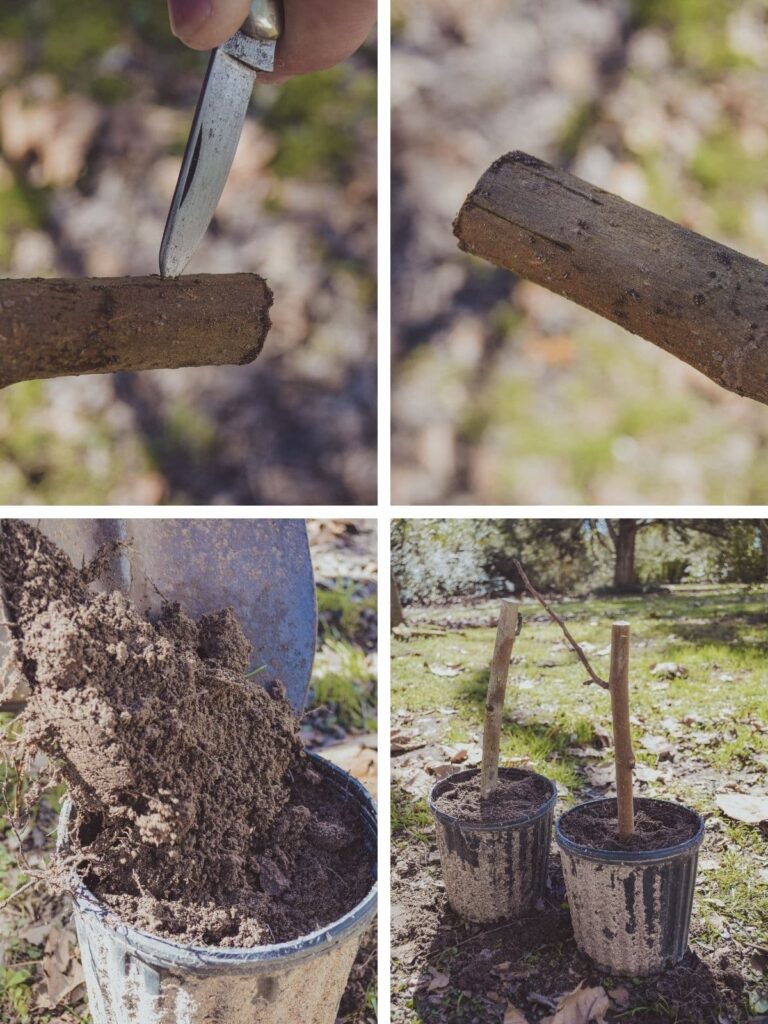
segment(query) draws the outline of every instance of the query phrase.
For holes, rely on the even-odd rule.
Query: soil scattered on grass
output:
[[[0,534],[0,572],[13,619],[16,653],[33,692],[22,717],[24,749],[30,756],[40,750],[51,758],[53,774],[67,783],[78,814],[67,859],[95,895],[134,926],[187,943],[243,947],[298,937],[345,914],[370,888],[371,861],[356,814],[313,768],[300,743],[297,719],[279,683],[269,691],[244,677],[252,650],[230,608],[192,621],[178,605],[166,605],[155,622],[140,614],[122,592],[92,594],[86,586],[94,574],[78,568],[39,531],[20,521],[4,520]]]
[[[598,801],[584,805],[562,819],[561,830],[568,839],[596,850],[617,851],[651,851],[673,847],[693,838],[698,829],[698,824],[689,810],[683,807],[636,797],[634,801],[635,819],[635,832],[629,840],[619,840],[616,800]]]
[[[552,789],[546,781],[520,771],[519,775],[500,774],[496,788],[488,799],[481,799],[480,773],[467,779],[451,780],[451,785],[433,801],[438,810],[470,823],[513,822],[527,817],[532,814],[552,796]]]

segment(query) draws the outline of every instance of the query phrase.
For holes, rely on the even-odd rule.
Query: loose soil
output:
[[[596,850],[617,851],[653,851],[673,847],[692,839],[698,830],[698,825],[686,808],[635,797],[634,803],[635,817],[635,832],[629,840],[621,840],[618,835],[617,806],[615,800],[599,801],[587,804],[568,814],[561,822],[561,830],[566,837],[574,842]]]
[[[371,883],[371,861],[355,811],[320,777],[301,747],[297,719],[279,683],[269,691],[244,678],[252,648],[230,608],[192,620],[179,605],[166,604],[154,622],[140,613],[121,592],[91,593],[92,567],[80,570],[39,531],[19,521],[4,520],[0,533],[0,566],[18,660],[33,692],[22,716],[24,749],[30,757],[41,751],[50,758],[53,777],[67,782],[77,813],[64,866],[75,869],[96,896],[133,926],[186,943],[243,947],[295,938],[342,916],[364,897]]]
[[[521,773],[519,778],[500,774],[496,788],[488,799],[481,799],[480,773],[468,779],[450,780],[452,784],[434,800],[437,809],[468,823],[483,823],[514,822],[530,816],[552,796],[552,788],[542,779]]]

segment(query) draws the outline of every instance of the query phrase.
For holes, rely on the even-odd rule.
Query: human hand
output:
[[[354,53],[365,40],[376,19],[376,0],[283,0],[284,16],[284,32],[277,46],[275,72],[259,74],[260,80],[278,82],[293,75],[322,70],[338,63]],[[250,7],[250,0],[168,0],[171,27],[175,35],[191,48],[205,50],[219,45],[234,34],[246,18]]]

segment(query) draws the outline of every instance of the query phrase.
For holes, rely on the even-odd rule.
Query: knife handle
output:
[[[241,29],[243,33],[255,39],[267,41],[277,40],[282,34],[283,24],[282,9],[280,0],[253,0],[250,12]]]

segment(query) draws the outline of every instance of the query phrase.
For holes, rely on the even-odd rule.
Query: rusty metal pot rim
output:
[[[442,824],[457,826],[463,831],[498,832],[523,828],[543,817],[551,811],[557,799],[557,789],[555,783],[543,775],[527,769],[508,767],[499,769],[499,777],[532,777],[546,782],[552,791],[551,796],[531,814],[523,818],[518,818],[500,822],[469,822],[449,814],[436,807],[434,801],[447,787],[449,783],[466,780],[479,774],[480,769],[467,769],[453,774],[435,783],[429,793],[428,804],[430,811]]]
[[[377,904],[378,886],[375,876],[376,866],[374,862],[374,877],[370,891],[353,909],[337,920],[308,934],[286,942],[245,948],[185,945],[141,931],[123,922],[76,878],[74,882],[74,899],[80,912],[92,914],[110,923],[115,934],[134,950],[148,957],[151,962],[167,968],[180,967],[189,970],[248,970],[274,966],[276,961],[300,961],[333,947],[353,933],[364,928],[374,916]],[[353,794],[360,807],[361,815],[367,815],[373,834],[373,850],[375,858],[377,816],[376,804],[371,795],[359,781],[338,766],[311,751],[306,752],[326,777]],[[67,828],[73,807],[72,801],[67,797],[63,805],[59,821],[58,851],[66,849]]]
[[[694,810],[678,802],[646,797],[635,797],[635,804],[641,803],[671,806],[686,812],[696,823],[697,828],[695,834],[689,839],[676,845],[655,850],[637,851],[603,850],[575,842],[562,833],[562,823],[564,819],[594,804],[616,802],[616,797],[608,797],[579,804],[564,813],[558,818],[555,828],[555,838],[559,847],[573,856],[604,863],[620,863],[639,864],[656,862],[671,859],[698,848],[703,840],[705,829],[704,819]]]

